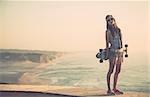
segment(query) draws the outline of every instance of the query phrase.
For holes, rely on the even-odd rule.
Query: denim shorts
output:
[[[123,49],[116,49],[110,48],[109,51],[109,59],[116,58],[123,58]]]

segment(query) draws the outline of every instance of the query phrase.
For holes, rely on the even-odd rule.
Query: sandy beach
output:
[[[107,90],[103,90],[94,88],[86,88],[74,87],[62,86],[64,87],[58,86],[46,86],[40,85],[42,86],[26,85],[7,85],[1,84],[0,87],[0,96],[3,97],[35,97],[33,96],[40,97],[100,97],[107,96],[106,91]],[[149,97],[150,95],[150,93],[138,92],[124,92],[124,94],[123,95],[119,95],[111,96],[112,97],[117,97],[115,96],[120,97]]]

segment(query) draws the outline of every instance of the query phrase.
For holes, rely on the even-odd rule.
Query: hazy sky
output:
[[[117,1],[69,1],[38,1],[35,0],[31,1],[7,1],[0,2],[0,48],[15,49],[49,50],[62,51],[88,51],[88,50],[92,51],[96,51],[100,48],[105,48],[105,36],[106,24],[105,17],[107,14],[111,14],[115,17],[118,27],[120,27],[122,31],[123,37],[123,42],[129,44],[130,51],[135,52],[139,52],[143,51],[147,52],[148,46],[148,5],[147,1]]]

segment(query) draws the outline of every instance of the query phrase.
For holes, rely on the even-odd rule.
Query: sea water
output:
[[[43,71],[41,72],[36,73],[32,76],[35,78],[43,79],[47,79],[48,83],[43,81],[39,84],[40,86],[40,84],[48,86],[64,86],[85,87],[92,87],[102,89],[107,89],[107,82],[106,77],[109,67],[109,62],[107,61],[102,62],[104,63],[99,63],[99,61],[95,56],[97,52],[73,52],[65,54],[63,56],[44,66],[36,66],[35,64],[27,63],[23,63],[21,64],[15,63],[12,65],[4,64],[8,67],[6,67],[1,63],[0,67],[1,65],[0,73],[1,79],[9,79],[9,83],[13,83],[17,84],[17,80],[11,80],[11,78],[6,78],[11,76],[7,76],[7,75],[20,74],[16,76],[22,76],[19,72],[26,73],[26,72]],[[122,65],[120,75],[119,73],[118,83],[117,87],[122,90],[127,91],[150,92],[149,91],[149,86],[150,82],[148,79],[148,55],[146,54],[142,54],[138,55],[137,53],[132,53],[131,55],[130,53],[128,58],[124,58],[124,61]],[[111,77],[111,88],[113,85],[113,75],[115,71],[115,69]],[[25,84],[29,84],[31,85],[34,84],[29,82]],[[4,83],[6,82],[1,82]]]
[[[46,69],[45,72],[41,73],[36,75],[36,77],[43,78],[47,78],[51,81],[47,84],[49,85],[66,86],[88,87],[93,87],[101,89],[107,89],[107,82],[106,77],[109,67],[109,62],[107,61],[103,63],[99,63],[99,60],[95,58],[96,52],[79,52],[77,53],[72,53],[68,54],[61,58],[55,61],[55,62],[48,66],[42,69]],[[128,58],[124,58],[124,61],[122,65],[118,80],[118,88],[123,89],[121,90],[132,91],[147,92],[149,91],[148,88],[150,82],[148,79],[148,59],[146,54],[141,56],[135,54],[131,54]],[[113,86],[113,74],[111,77],[111,86]],[[115,68],[114,71],[115,73]]]

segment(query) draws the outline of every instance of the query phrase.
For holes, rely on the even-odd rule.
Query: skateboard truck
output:
[[[102,63],[103,63],[103,59],[100,59],[99,62]],[[100,54],[102,51],[102,49],[99,49]]]
[[[106,58],[106,49],[99,49],[99,51],[96,55],[96,58],[100,59],[99,62],[102,63],[103,63],[103,60],[107,60],[109,58]]]
[[[125,46],[124,53],[125,51],[125,57],[128,57],[127,51],[128,49],[127,50],[128,45],[126,43]]]

